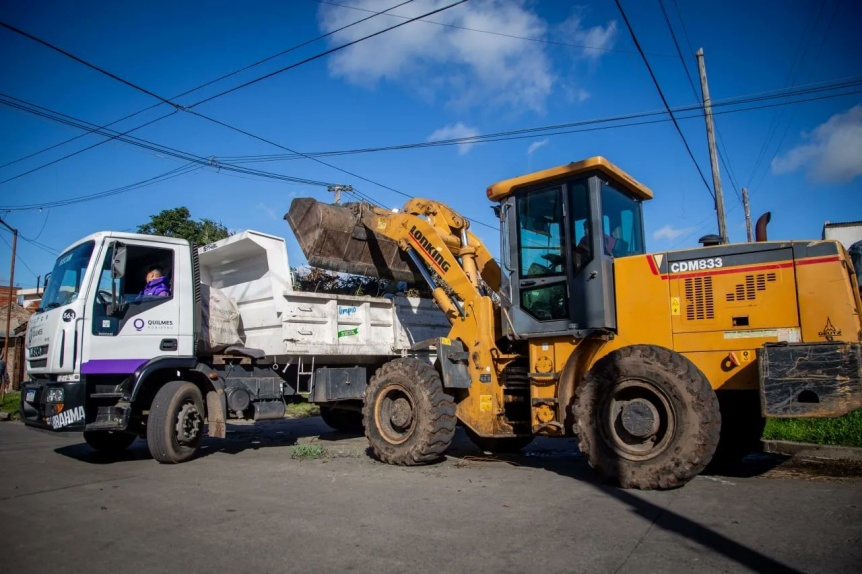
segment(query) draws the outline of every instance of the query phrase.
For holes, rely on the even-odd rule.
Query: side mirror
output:
[[[125,276],[127,253],[126,246],[123,244],[115,241],[112,245],[111,267],[112,279],[119,279]]]
[[[113,242],[111,249],[111,275],[112,279],[111,286],[112,297],[111,302],[107,311],[110,316],[116,315],[122,310],[122,305],[118,300],[118,284],[120,279],[124,277],[126,269],[127,255],[127,250],[125,245],[119,242]]]

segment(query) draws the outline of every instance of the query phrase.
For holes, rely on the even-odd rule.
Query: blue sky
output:
[[[474,0],[402,27],[204,103],[193,110],[291,149],[307,153],[397,145],[501,132],[661,110],[662,103],[613,0],[598,0],[580,5],[562,0]],[[199,156],[273,173],[322,182],[348,184],[387,207],[400,206],[406,198],[375,183],[415,196],[439,199],[478,222],[472,228],[497,254],[499,239],[484,188],[498,180],[602,154],[654,190],[656,198],[645,206],[647,244],[650,251],[693,246],[700,235],[717,231],[712,200],[671,122],[481,143],[356,154],[321,158],[355,176],[304,158],[248,163],[238,156],[283,156],[288,152],[180,110],[133,133],[140,138]],[[0,19],[168,100],[213,79],[399,3],[387,0],[203,2],[83,2],[6,0],[0,7]],[[731,181],[750,190],[753,217],[772,210],[771,239],[819,238],[824,221],[862,220],[862,92],[791,105],[715,115],[729,171],[721,167],[731,241],[745,240],[742,205]],[[697,83],[694,49],[704,47],[713,102],[862,76],[862,38],[857,31],[862,5],[854,0],[774,0],[736,1],[662,0],[690,71]],[[291,265],[304,261],[282,216],[297,195],[331,200],[326,189],[205,167],[151,186],[89,202],[49,209],[15,210],[1,215],[25,237],[58,251],[79,237],[100,230],[131,230],[162,209],[186,205],[195,217],[215,218],[234,230],[255,229],[288,238]],[[159,102],[155,99],[8,30],[0,28],[0,93],[101,126]],[[0,209],[51,202],[130,185],[186,165],[185,161],[115,140],[19,178],[15,176],[105,139],[94,134],[0,169]],[[621,1],[671,107],[697,103],[657,0]],[[78,130],[0,104],[0,166],[82,133]],[[403,21],[383,14],[177,100],[184,107],[319,53]],[[15,283],[29,286],[52,267],[52,253],[22,239]],[[679,123],[711,185],[703,119],[694,116]],[[414,18],[453,1],[416,0],[391,12]],[[164,104],[112,127],[127,131],[172,111]],[[9,248],[0,241],[0,279],[8,278]]]

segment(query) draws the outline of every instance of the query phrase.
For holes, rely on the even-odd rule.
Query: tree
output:
[[[186,239],[196,245],[205,245],[227,237],[231,234],[222,223],[206,218],[197,221],[190,219],[190,211],[185,206],[163,210],[158,214],[150,216],[150,222],[138,226],[137,231],[139,233]]]

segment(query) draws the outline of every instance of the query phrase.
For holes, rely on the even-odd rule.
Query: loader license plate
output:
[[[31,389],[26,392],[26,395],[25,400],[28,402],[33,402],[35,399],[35,389]]]

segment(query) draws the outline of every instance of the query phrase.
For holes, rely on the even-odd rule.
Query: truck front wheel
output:
[[[602,358],[593,366],[576,392],[574,410],[580,449],[594,469],[626,488],[665,489],[680,486],[701,472],[711,460],[718,444],[721,419],[717,397],[702,372],[687,358],[670,350],[650,345],[635,345],[614,351]]]
[[[165,385],[157,392],[150,409],[147,424],[147,440],[149,449],[154,459],[161,463],[175,464],[187,461],[195,455],[203,433],[204,419],[204,408],[201,392],[194,384],[183,381],[173,381]]]
[[[367,388],[363,410],[365,432],[374,453],[381,461],[391,464],[412,466],[430,463],[439,460],[451,444],[456,426],[455,405],[452,397],[445,393],[438,372],[429,364],[414,358],[394,359],[383,365],[371,379]]]

